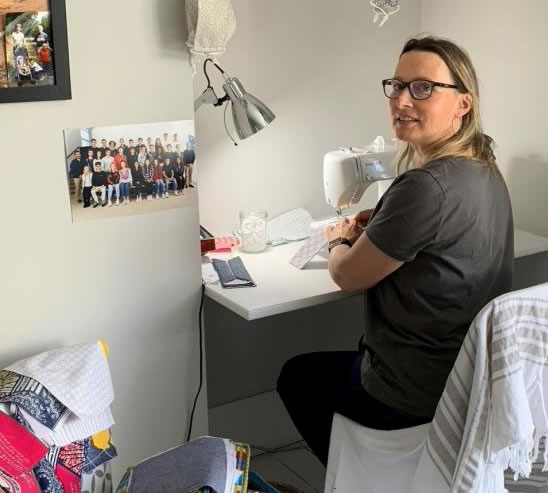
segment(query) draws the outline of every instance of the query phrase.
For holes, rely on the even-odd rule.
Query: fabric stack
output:
[[[9,493],[73,493],[92,490],[97,483],[101,483],[101,491],[106,493],[112,490],[109,461],[117,455],[112,439],[110,429],[114,422],[110,409],[114,394],[107,360],[108,348],[102,340],[50,351],[20,361],[0,371],[0,489]]]

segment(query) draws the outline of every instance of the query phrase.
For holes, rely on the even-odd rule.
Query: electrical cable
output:
[[[226,104],[224,110],[224,117],[223,115],[224,126],[227,134],[234,144],[234,146],[238,146],[238,144],[232,136],[229,131],[227,125],[226,118],[226,114],[228,106],[228,104]]]
[[[204,74],[206,78],[208,84],[206,88],[212,87],[211,84],[209,76],[208,76],[206,68],[207,62],[211,62],[223,75],[226,75],[225,71],[216,63],[211,58],[207,58],[204,62],[203,67]]]
[[[210,87],[212,87],[211,84],[210,79],[207,73],[206,66],[207,62],[210,61],[211,63],[215,63],[210,59],[208,58],[204,61],[203,68],[204,74],[206,78],[207,82],[207,86],[206,89]]]
[[[194,414],[196,407],[198,398],[202,388],[203,384],[203,353],[202,328],[203,308],[205,288],[205,283],[202,281],[201,296],[199,311],[199,345],[200,349],[199,352],[200,356],[199,360],[200,368],[199,386],[195,397],[191,413],[188,431],[186,439],[187,443],[190,440],[192,429]]]
[[[255,455],[256,457],[264,455],[277,453],[284,452],[288,452],[302,450],[307,450],[312,452],[306,443],[302,441],[296,441],[279,447],[273,448],[269,448],[251,444],[250,445],[251,450],[257,450],[261,453]]]

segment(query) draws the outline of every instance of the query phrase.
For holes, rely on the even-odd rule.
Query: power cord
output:
[[[202,328],[203,308],[205,288],[205,284],[202,280],[201,297],[199,309],[199,343],[200,363],[199,361],[200,368],[200,372],[199,385],[194,401],[191,413],[188,431],[186,439],[187,443],[190,439],[193,425],[193,420],[198,398],[202,388],[203,384],[203,341]]]
[[[227,134],[234,144],[234,146],[238,146],[238,144],[232,136],[229,131],[226,120],[226,114],[228,106],[228,104],[226,104],[224,110],[224,116],[223,118],[224,122],[224,126]]]
[[[252,444],[250,444],[251,451],[256,450],[262,453],[256,454],[256,457],[269,454],[273,454],[283,452],[288,452],[301,450],[305,450],[312,451],[305,442],[301,441],[297,441],[279,447],[273,448],[269,448]]]

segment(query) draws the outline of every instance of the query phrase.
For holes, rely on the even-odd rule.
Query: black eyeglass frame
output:
[[[386,97],[390,99],[397,99],[399,95],[395,97],[391,97],[386,94],[386,86],[389,81],[396,81],[402,84],[402,88],[400,94],[408,87],[410,96],[416,100],[425,100],[429,98],[432,94],[432,89],[428,96],[424,98],[418,98],[414,96],[411,90],[411,84],[415,82],[425,82],[429,83],[432,87],[440,87],[456,89],[460,92],[468,92],[461,87],[461,86],[450,84],[432,81],[425,79],[416,79],[406,82],[393,78],[391,78],[382,80],[383,91]]]

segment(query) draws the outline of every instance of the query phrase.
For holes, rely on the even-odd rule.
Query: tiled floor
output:
[[[286,448],[288,449],[272,453],[263,453],[252,449],[252,456],[250,464],[250,470],[257,473],[268,482],[273,481],[286,484],[294,488],[296,493],[323,493],[325,476],[325,469],[315,456],[305,447],[304,442],[300,442]]]

